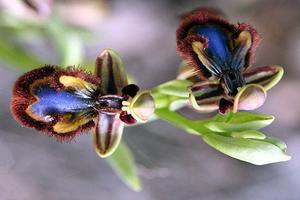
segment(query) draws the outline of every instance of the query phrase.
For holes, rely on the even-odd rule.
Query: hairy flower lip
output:
[[[49,122],[36,119],[32,114],[28,112],[28,108],[37,101],[37,97],[32,94],[32,88],[36,87],[39,83],[36,81],[42,80],[47,81],[50,87],[56,88],[60,91],[64,90],[65,86],[59,81],[59,77],[64,76],[70,76],[79,77],[83,80],[96,85],[100,83],[100,80],[96,77],[92,76],[91,74],[79,69],[75,69],[74,67],[70,67],[66,69],[62,69],[56,66],[46,65],[44,67],[32,70],[19,77],[15,84],[11,101],[11,110],[15,119],[21,124],[30,128],[33,128],[51,137],[55,137],[58,141],[68,141],[72,140],[75,136],[90,129],[95,125],[92,120],[71,131],[66,134],[60,134],[53,129],[53,126],[59,121],[63,119],[61,114],[57,113],[54,115],[52,115],[52,120]]]
[[[257,106],[263,103],[266,95],[265,92],[275,85],[281,78],[283,74],[283,69],[278,66],[266,66],[255,68],[250,68],[254,58],[254,53],[260,41],[260,37],[256,30],[250,25],[245,23],[232,24],[227,21],[220,12],[214,9],[199,8],[183,16],[176,32],[177,46],[177,50],[179,54],[185,61],[187,67],[181,66],[178,78],[190,80],[194,83],[189,89],[191,103],[194,108],[201,111],[208,112],[218,109],[222,113],[238,109],[237,102],[240,97],[239,88],[248,88],[242,96],[243,102],[248,102],[249,107],[241,103],[241,108],[251,109],[251,107],[246,97],[257,96],[259,102],[256,106],[252,105],[253,110]],[[258,84],[254,87],[250,84]],[[248,94],[250,91],[254,94]]]
[[[205,49],[208,47],[208,40],[204,37],[200,35],[188,35],[188,34],[192,27],[203,25],[208,23],[223,27],[232,34],[232,40],[238,36],[241,32],[246,31],[251,35],[251,46],[247,52],[245,59],[245,63],[244,67],[245,69],[249,67],[253,61],[254,56],[254,52],[261,38],[253,27],[247,24],[243,23],[239,23],[235,25],[231,24],[223,17],[221,13],[214,9],[201,8],[193,11],[185,15],[182,19],[180,23],[176,33],[177,41],[177,50],[183,59],[188,60],[189,64],[193,66],[198,72],[197,74],[200,78],[204,79],[208,79],[212,75],[207,68],[204,67],[202,62],[197,59],[197,55],[193,52],[192,43],[196,41],[203,43]]]

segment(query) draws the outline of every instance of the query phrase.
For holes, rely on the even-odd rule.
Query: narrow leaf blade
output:
[[[123,142],[121,142],[119,146],[115,152],[109,157],[106,159],[112,168],[124,183],[129,186],[129,187],[135,191],[141,191],[142,187],[142,185],[137,173],[137,171],[135,161],[131,151],[130,150],[127,145]]]

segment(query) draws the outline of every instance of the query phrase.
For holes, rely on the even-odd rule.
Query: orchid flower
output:
[[[235,112],[239,110],[252,110],[261,106],[264,102],[267,96],[266,91],[278,83],[284,73],[282,67],[275,65],[251,68],[253,62],[255,50],[260,40],[260,37],[256,30],[250,25],[245,23],[231,24],[217,11],[212,9],[199,9],[189,13],[183,17],[181,22],[177,30],[177,50],[184,60],[186,60],[182,67],[178,78],[192,80],[193,85],[189,87],[190,99],[192,106],[196,109],[205,112],[219,110],[222,114],[230,111]]]
[[[11,107],[12,112],[16,120],[23,125],[37,130],[60,141],[70,141],[80,133],[88,132],[88,130],[92,129],[94,140],[95,149],[99,156],[106,157],[112,154],[117,147],[121,139],[123,131],[124,124],[133,124],[137,122],[146,122],[151,116],[154,111],[154,102],[152,97],[149,92],[145,91],[139,92],[139,87],[133,84],[128,84],[127,75],[120,57],[112,50],[106,49],[96,58],[96,66],[94,75],[81,69],[72,67],[65,69],[55,66],[45,66],[26,73],[17,80],[15,84],[12,98]]]

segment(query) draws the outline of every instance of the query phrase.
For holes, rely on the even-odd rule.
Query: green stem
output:
[[[164,120],[177,127],[182,129],[191,134],[201,136],[210,132],[204,125],[201,125],[201,123],[205,124],[205,121],[199,121],[201,120],[193,121],[183,116],[177,112],[175,111],[171,111],[166,108],[163,109],[157,109],[155,112],[155,113],[160,119]]]
[[[189,96],[187,92],[187,88],[191,83],[188,81],[177,80],[173,80],[162,84],[152,89],[151,93],[155,101],[156,109],[155,113],[157,117],[168,122],[173,125],[179,128],[184,130],[188,133],[195,135],[201,136],[210,132],[210,130],[205,127],[206,120],[201,122],[200,120],[194,121],[187,118],[174,110],[171,110],[171,104],[179,100],[184,100],[188,101]]]

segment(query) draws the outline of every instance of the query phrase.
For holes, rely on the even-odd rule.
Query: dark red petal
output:
[[[133,118],[132,115],[129,114],[125,111],[123,111],[122,113],[121,111],[120,118],[124,123],[129,124],[135,124],[137,122],[136,119]]]
[[[223,98],[222,98],[219,103],[219,112],[223,114],[224,114],[232,110],[233,106],[233,102],[230,101]]]

